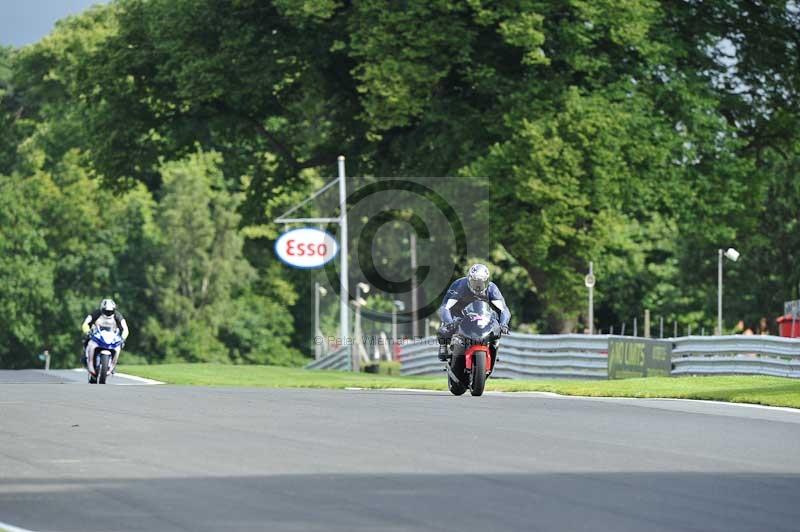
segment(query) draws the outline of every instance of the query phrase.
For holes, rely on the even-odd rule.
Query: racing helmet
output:
[[[467,279],[469,288],[475,295],[481,295],[485,294],[488,287],[490,274],[487,266],[480,264],[473,264],[468,271]]]
[[[102,314],[109,317],[114,315],[116,311],[116,306],[115,302],[111,299],[103,299],[100,304],[100,309]]]

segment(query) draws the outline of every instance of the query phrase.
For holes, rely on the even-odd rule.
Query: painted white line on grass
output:
[[[7,532],[33,532],[33,531],[14,526],[0,521],[0,531]]]

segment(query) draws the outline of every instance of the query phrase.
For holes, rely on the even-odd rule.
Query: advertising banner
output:
[[[635,378],[671,375],[671,357],[672,343],[668,341],[638,338],[611,337],[609,341],[608,358],[608,379],[614,379]]]

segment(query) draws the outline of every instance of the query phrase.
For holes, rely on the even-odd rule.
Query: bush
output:
[[[362,372],[385,375],[400,375],[401,363],[396,361],[380,361],[380,362],[368,364],[362,367]]]

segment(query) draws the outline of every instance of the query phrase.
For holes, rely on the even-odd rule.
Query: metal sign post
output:
[[[349,292],[348,253],[348,233],[346,199],[345,157],[339,155],[338,160],[339,177],[328,183],[305,200],[290,209],[275,219],[275,223],[289,224],[294,223],[334,223],[339,224],[341,233],[339,245],[340,251],[340,340],[343,346],[347,346],[350,339],[349,310],[348,306]],[[339,188],[339,217],[335,218],[326,217],[310,218],[288,218],[286,217],[336,184],[338,182]],[[351,370],[354,369],[351,356]]]
[[[340,244],[340,258],[340,337],[343,345],[347,345],[350,330],[349,321],[349,308],[348,304],[349,294],[348,251],[348,234],[346,196],[345,157],[341,155],[338,157],[339,183],[339,198],[340,212],[339,223],[341,231]],[[353,362],[351,356],[351,371],[357,370],[357,365]]]
[[[51,357],[49,350],[45,349],[42,353],[38,355],[39,360],[44,361],[45,363],[45,371],[49,371],[50,367],[50,363]]]
[[[596,281],[593,271],[593,262],[590,261],[589,266],[589,273],[584,277],[585,285],[588,289],[588,334],[592,335],[594,330],[593,294],[593,291]]]

